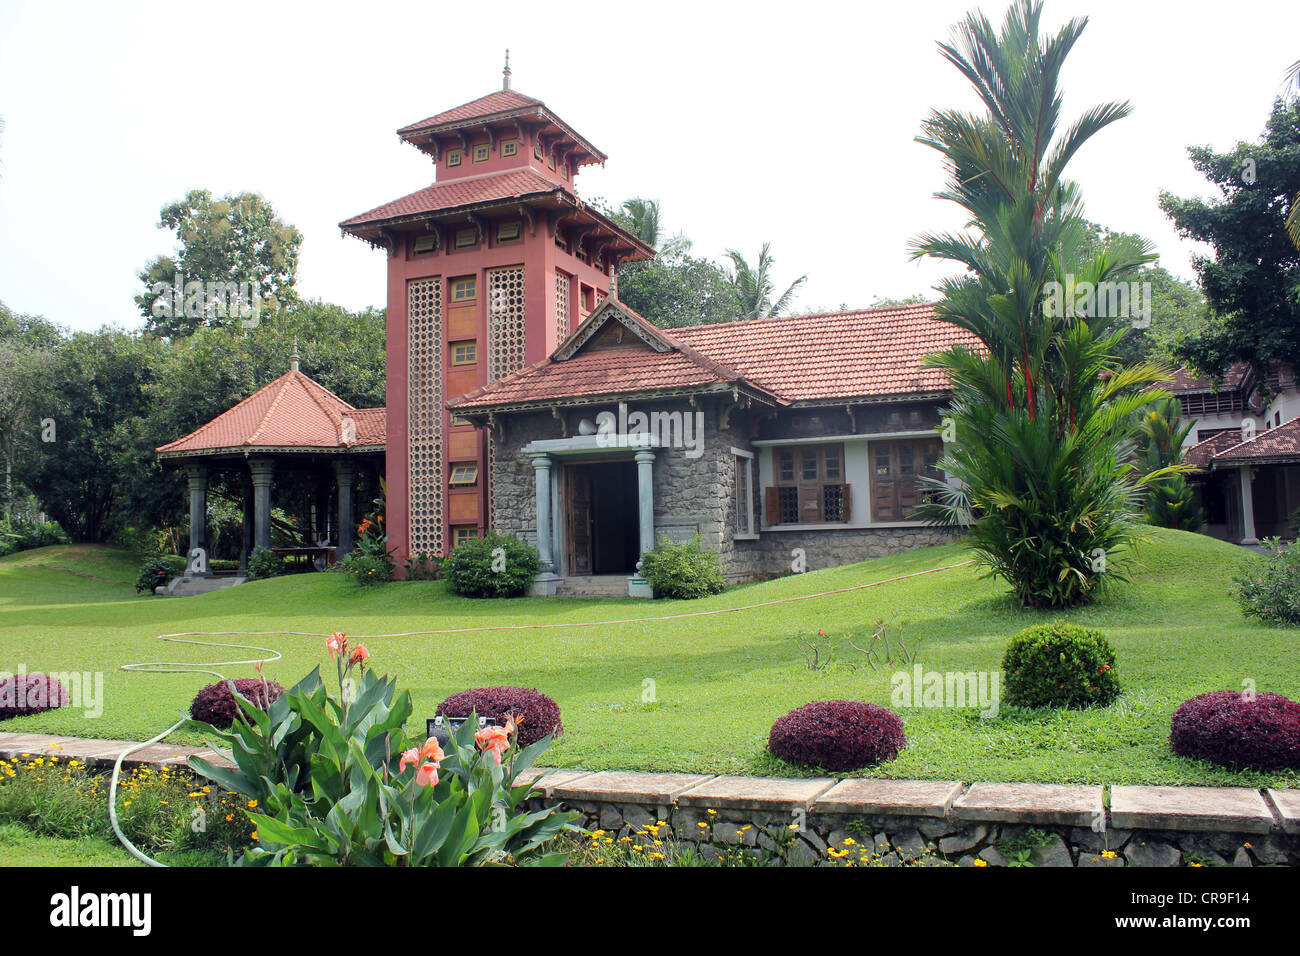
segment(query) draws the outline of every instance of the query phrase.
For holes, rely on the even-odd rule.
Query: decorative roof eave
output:
[[[458,407],[454,401],[447,403],[448,408],[468,419],[485,419],[491,415],[547,411],[552,408],[580,407],[638,400],[659,400],[669,398],[688,398],[699,395],[716,396],[732,393],[742,394],[759,403],[774,407],[787,404],[766,392],[749,386],[745,383],[718,382],[710,384],[612,392],[584,395],[543,398],[479,405],[469,408]]]
[[[1222,468],[1236,469],[1244,466],[1271,465],[1277,464],[1294,465],[1300,462],[1300,453],[1293,454],[1276,454],[1267,456],[1251,457],[1224,458],[1220,455],[1210,460],[1210,470],[1218,470]]]
[[[554,126],[565,138],[573,141],[587,156],[577,164],[581,166],[607,162],[608,157],[542,104],[517,107],[483,115],[426,126],[412,124],[397,131],[400,140],[426,152],[418,140],[423,138],[426,142],[440,135],[532,118],[549,126]],[[540,131],[534,130],[533,135]]]
[[[373,453],[385,452],[387,443],[359,443],[348,447],[314,446],[255,446],[251,445],[229,446],[178,451],[157,451],[156,456],[161,461],[213,457],[248,456],[258,454],[342,455]]]
[[[428,223],[463,219],[467,216],[500,208],[518,207],[523,203],[550,197],[560,200],[556,205],[566,205],[566,190],[557,184],[553,189],[489,200],[442,209],[406,214],[361,222],[350,225],[345,222],[338,224],[342,234],[359,238],[376,248],[386,248],[391,237],[385,237],[383,233],[409,226],[419,226]]]
[[[951,397],[951,389],[937,389],[928,391],[898,392],[880,395],[851,395],[835,397],[822,397],[792,401],[788,404],[793,408],[822,407],[838,407],[846,405],[877,404],[893,404],[907,402],[944,400]]]

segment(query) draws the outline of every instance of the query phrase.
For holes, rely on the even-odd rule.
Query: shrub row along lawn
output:
[[[450,595],[444,582],[401,582],[361,589],[343,574],[309,574],[256,582],[202,597],[170,599],[134,595],[138,557],[106,548],[54,547],[0,558],[0,670],[101,671],[106,686],[103,714],[93,720],[74,707],[5,721],[0,729],[144,740],[177,720],[208,675],[124,673],[121,663],[148,661],[203,662],[252,656],[246,651],[158,642],[165,632],[274,629],[357,634],[488,626],[480,632],[366,639],[374,666],[411,690],[420,722],[447,696],[470,688],[506,684],[538,688],[560,703],[565,732],[546,757],[549,764],[589,768],[809,775],[816,770],[784,763],[766,752],[768,732],[777,718],[810,701],[849,697],[890,707],[902,714],[908,743],[895,760],[860,773],[904,778],[1097,783],[1299,785],[1298,774],[1236,772],[1174,755],[1169,748],[1170,715],[1181,702],[1202,692],[1248,688],[1300,698],[1299,631],[1245,620],[1232,599],[1230,577],[1248,556],[1239,548],[1202,536],[1156,529],[1131,564],[1132,584],[1119,584],[1097,604],[1064,615],[1069,622],[1101,630],[1115,648],[1122,693],[1109,707],[1087,710],[1011,711],[987,719],[974,710],[891,706],[890,668],[866,666],[845,635],[864,648],[879,620],[893,622],[926,671],[995,671],[1011,634],[1060,615],[1017,609],[1003,586],[966,566],[839,595],[705,617],[553,629],[504,630],[507,626],[601,622],[743,606],[874,581],[964,561],[970,554],[953,544],[729,590],[699,601],[469,600]],[[289,686],[326,658],[322,638],[283,636],[212,638],[274,647],[285,657],[265,666],[267,678]],[[831,664],[812,670],[798,637],[817,637],[832,648]],[[256,676],[250,665],[215,668],[233,678]]]

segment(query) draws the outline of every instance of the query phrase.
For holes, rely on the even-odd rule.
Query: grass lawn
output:
[[[204,662],[249,656],[249,652],[158,642],[165,632],[236,630],[347,631],[350,635],[486,626],[498,629],[470,633],[368,639],[373,666],[396,676],[415,698],[415,716],[422,721],[447,694],[478,685],[515,684],[542,689],[561,704],[566,730],[546,761],[561,766],[798,775],[814,772],[776,761],[764,748],[773,720],[808,701],[846,697],[890,705],[889,672],[846,666],[856,653],[842,642],[829,669],[809,671],[796,635],[855,633],[861,642],[879,618],[904,623],[908,646],[921,637],[920,661],[928,671],[996,670],[1008,636],[1051,615],[1018,609],[1008,602],[1006,587],[965,567],[839,595],[713,616],[563,629],[501,630],[506,625],[596,622],[734,607],[869,582],[962,561],[970,555],[956,543],[735,589],[697,602],[530,599],[474,601],[453,597],[442,582],[402,582],[366,590],[334,574],[300,575],[254,583],[197,598],[167,599],[133,594],[139,561],[127,552],[84,546],[47,548],[0,558],[0,670],[100,671],[105,680],[105,713],[94,720],[71,708],[5,722],[3,729],[144,740],[175,721],[208,676],[123,672],[119,664],[146,661]],[[1169,717],[1180,702],[1200,692],[1244,687],[1300,698],[1299,630],[1267,627],[1244,619],[1230,596],[1230,576],[1247,555],[1239,548],[1198,535],[1155,530],[1132,564],[1133,584],[1119,586],[1100,603],[1067,615],[1074,622],[1104,630],[1117,650],[1124,695],[1109,708],[1088,712],[1011,712],[986,720],[972,710],[902,709],[910,746],[895,761],[866,775],[939,779],[1110,783],[1300,785],[1300,774],[1236,773],[1172,755],[1168,746]],[[276,636],[221,638],[277,648],[285,657],[266,666],[267,676],[288,685],[326,658],[320,637]],[[215,668],[232,677],[254,676],[251,665]],[[642,702],[646,680],[654,681],[655,701]]]

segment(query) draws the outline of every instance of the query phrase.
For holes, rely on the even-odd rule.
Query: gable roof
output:
[[[1215,392],[1239,389],[1246,384],[1250,371],[1250,366],[1242,361],[1231,365],[1217,382],[1212,375],[1196,375],[1185,365],[1175,371],[1172,381],[1166,386],[1167,390],[1177,393]]]
[[[923,356],[956,344],[979,345],[970,333],[935,319],[932,304],[742,321],[664,330],[658,328],[612,297],[605,300],[549,358],[449,403],[461,413],[551,403],[567,398],[591,400],[606,396],[740,388],[768,402],[786,405],[818,405],[841,401],[876,401],[943,394],[948,388],[943,372],[922,366]],[[646,343],[646,349],[583,349],[609,321],[618,321]]]
[[[439,182],[343,221],[338,225],[345,230],[363,225],[379,223],[449,209],[555,193],[572,199],[572,195],[562,186],[528,168],[520,168],[474,177],[469,177]]]
[[[1193,465],[1197,470],[1203,470],[1209,467],[1216,455],[1240,443],[1242,439],[1240,429],[1229,429],[1195,444],[1186,450],[1183,459],[1185,463]]]
[[[1258,433],[1250,439],[1233,444],[1213,456],[1212,461],[1214,465],[1256,464],[1294,462],[1300,459],[1300,418],[1296,418],[1281,425]]]
[[[494,115],[532,107],[544,107],[544,102],[510,89],[495,91],[471,101],[404,127],[398,130],[399,135],[424,130],[428,130],[446,125],[486,118]]]
[[[299,371],[290,371],[188,435],[155,449],[160,458],[191,456],[204,453],[266,449],[289,450],[379,450],[385,443],[385,409],[357,409]]]

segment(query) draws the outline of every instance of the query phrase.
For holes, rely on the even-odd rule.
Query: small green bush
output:
[[[643,555],[641,573],[652,586],[656,597],[679,599],[693,599],[719,593],[724,590],[725,584],[717,554],[702,548],[698,533],[688,542],[678,545],[662,535],[654,549]]]
[[[1278,538],[1267,538],[1262,542],[1268,553],[1244,563],[1239,574],[1234,577],[1238,603],[1244,615],[1270,624],[1293,625],[1300,624],[1300,541],[1285,545]]]
[[[524,593],[542,568],[536,548],[511,535],[489,532],[486,536],[472,540],[454,549],[442,563],[442,572],[453,592],[466,597],[513,597]]]
[[[394,567],[393,563],[384,557],[377,557],[354,551],[341,564],[341,570],[352,577],[358,585],[371,586],[391,581]]]
[[[247,568],[247,579],[251,581],[269,578],[283,575],[286,570],[284,559],[269,549],[257,548],[249,558]]]
[[[166,585],[171,578],[181,573],[185,566],[185,559],[179,556],[169,555],[153,555],[144,562],[140,570],[135,587],[137,593],[155,594],[155,587]]]
[[[1007,701],[1010,705],[1025,707],[1083,707],[1108,705],[1119,695],[1121,688],[1115,668],[1115,654],[1105,636],[1100,632],[1059,621],[1028,627],[1014,636],[1008,643],[1003,662]]]

